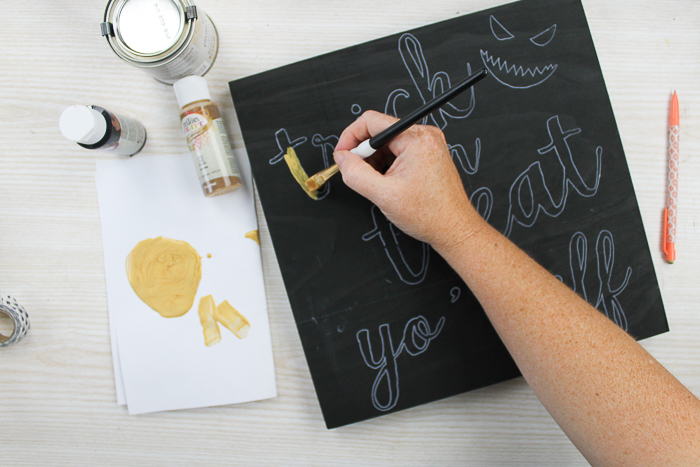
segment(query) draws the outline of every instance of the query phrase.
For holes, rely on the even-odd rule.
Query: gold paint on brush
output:
[[[306,186],[310,192],[315,192],[324,184],[334,175],[339,172],[339,167],[335,164],[319,172],[306,180],[305,183]]]
[[[245,238],[248,238],[253,240],[259,245],[260,245],[259,232],[258,230],[254,230],[245,234]]]
[[[288,166],[293,176],[308,196],[315,200],[318,200],[318,195],[307,187],[306,182],[309,178],[302,166],[293,148],[289,147],[284,157],[284,159]]]

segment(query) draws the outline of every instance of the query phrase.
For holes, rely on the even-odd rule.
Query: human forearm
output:
[[[375,203],[392,223],[406,233],[433,246],[461,276],[479,300],[498,333],[536,394],[574,443],[593,464],[619,466],[700,466],[700,402],[628,335],[544,269],[483,220],[469,202],[443,134],[435,127],[414,126],[365,161],[347,150],[389,126],[396,119],[374,112],[367,112],[346,129],[340,137],[335,156],[346,184]]]
[[[698,438],[700,431],[700,402],[627,334],[540,266],[472,211],[462,212],[462,233],[445,231],[445,237],[433,245],[461,276],[481,303],[496,330],[536,394],[562,428],[591,463],[602,465],[700,465],[700,450]]]

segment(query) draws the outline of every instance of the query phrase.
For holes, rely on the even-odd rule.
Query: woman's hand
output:
[[[348,151],[398,121],[393,117],[369,110],[342,132],[334,156],[346,185],[376,204],[388,219],[401,230],[417,239],[433,245],[463,241],[465,236],[470,235],[476,221],[481,219],[471,205],[451,156],[442,131],[432,126],[414,125],[365,160]]]

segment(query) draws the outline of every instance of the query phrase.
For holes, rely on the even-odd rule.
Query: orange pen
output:
[[[668,182],[668,196],[667,207],[664,211],[663,244],[662,247],[667,261],[672,264],[675,260],[676,254],[675,249],[677,218],[678,184],[679,168],[679,106],[676,92],[674,90],[672,101],[669,131],[669,159]]]

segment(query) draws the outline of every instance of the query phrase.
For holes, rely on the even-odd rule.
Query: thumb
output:
[[[372,202],[380,192],[382,186],[385,181],[383,176],[361,158],[355,154],[349,151],[338,151],[334,153],[334,159],[340,170],[344,183],[349,187]]]

